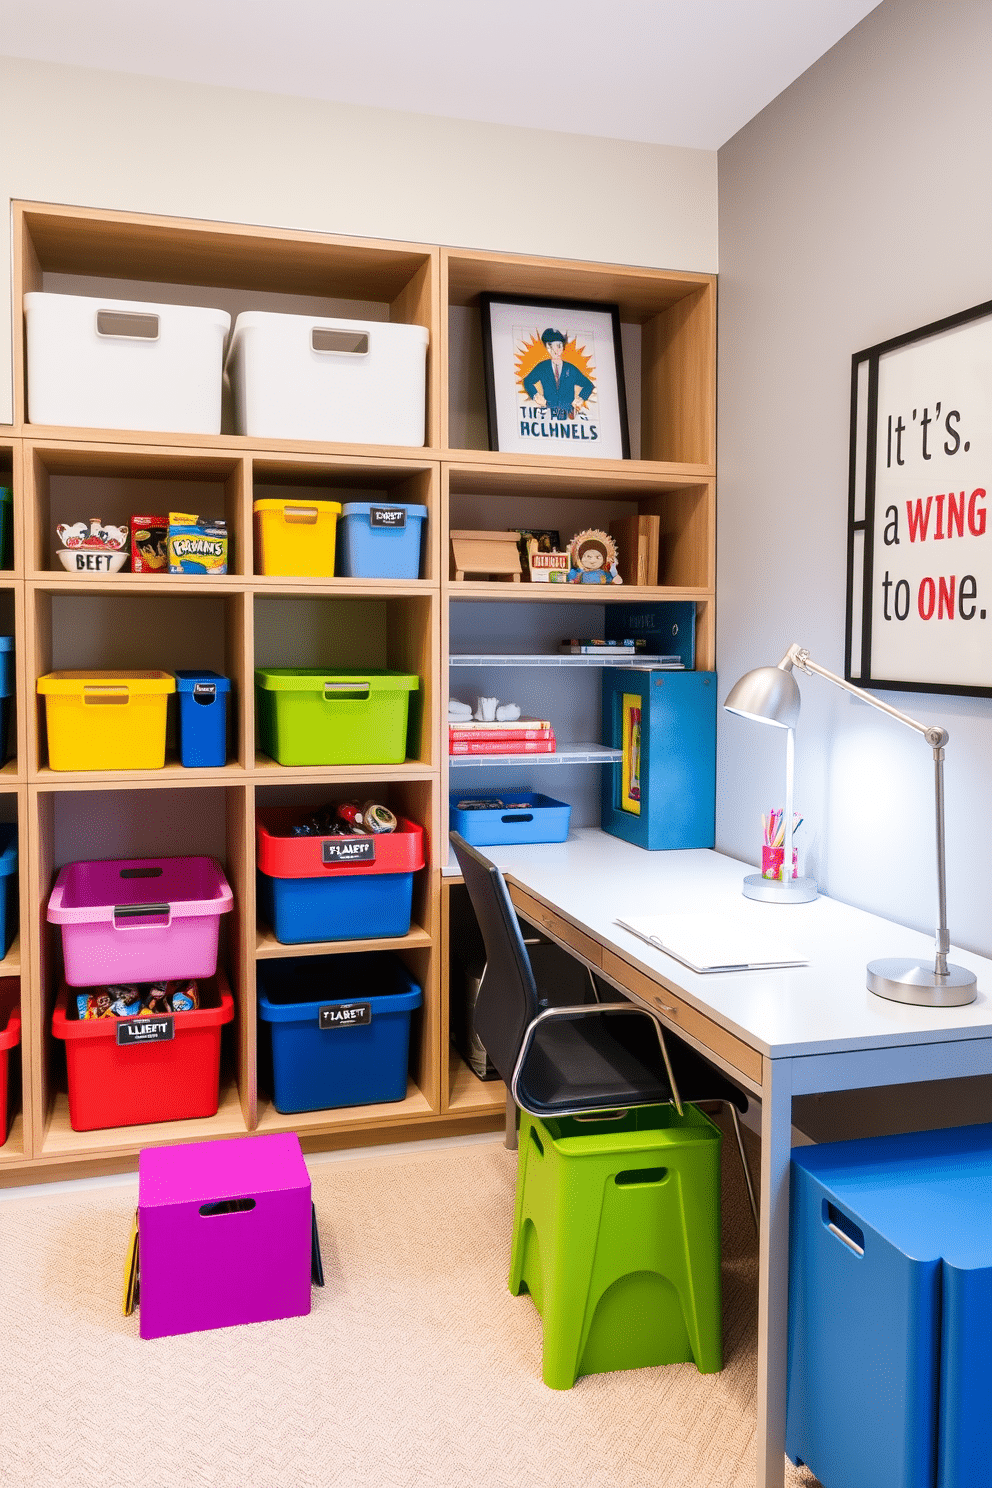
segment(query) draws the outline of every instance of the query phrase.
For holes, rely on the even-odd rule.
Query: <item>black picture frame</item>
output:
[[[574,449],[575,456],[592,455],[601,458],[630,458],[630,446],[619,304],[543,296],[510,295],[485,292],[479,295],[482,328],[483,362],[489,442],[490,450],[497,451],[508,446],[507,431],[500,429],[501,410],[497,387],[498,372],[494,352],[493,307],[519,307],[525,310],[541,309],[551,323],[555,318],[566,321],[577,313],[607,317],[612,330],[612,367],[605,369],[597,365],[600,392],[604,377],[611,379],[610,387],[615,393],[616,426],[601,451],[580,446]],[[556,443],[555,454],[573,454],[572,442]],[[614,436],[619,448],[609,453]]]
[[[890,455],[891,431],[887,424],[883,435],[879,428],[879,389],[880,361],[888,354],[971,326],[974,322],[992,318],[992,299],[854,353],[851,380],[845,648],[844,674],[846,679],[868,689],[969,696],[992,697],[992,673],[988,681],[970,683],[877,675],[873,662],[873,635],[876,604],[876,477],[880,436],[884,438]],[[981,619],[985,619],[986,609],[980,609]]]

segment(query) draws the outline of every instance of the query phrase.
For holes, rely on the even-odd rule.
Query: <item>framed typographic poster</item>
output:
[[[992,426],[992,301],[855,354],[852,367],[846,677],[865,687],[992,696]]]
[[[485,294],[480,295],[490,446],[493,450],[613,459],[629,458],[629,444],[618,306],[574,301]]]

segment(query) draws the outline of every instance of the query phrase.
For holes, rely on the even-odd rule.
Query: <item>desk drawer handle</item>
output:
[[[659,1001],[655,1000],[655,1005],[658,1010],[676,1017],[678,1010],[676,1007],[663,1004]]]

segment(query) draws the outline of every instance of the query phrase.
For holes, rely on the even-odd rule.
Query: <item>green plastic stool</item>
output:
[[[672,1105],[635,1108],[617,1117],[539,1119],[520,1112],[518,1176],[509,1289],[514,1295],[529,1292],[543,1320],[543,1380],[551,1389],[570,1389],[579,1375],[694,1360],[701,1374],[722,1369],[720,1206],[720,1131],[696,1106],[685,1104],[681,1118]]]

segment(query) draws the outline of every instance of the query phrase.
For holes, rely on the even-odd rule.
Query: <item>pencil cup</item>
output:
[[[775,847],[762,845],[762,877],[771,880],[778,880],[784,877],[783,870],[785,851],[784,846]],[[794,847],[792,859],[792,878],[797,878],[798,851]]]

